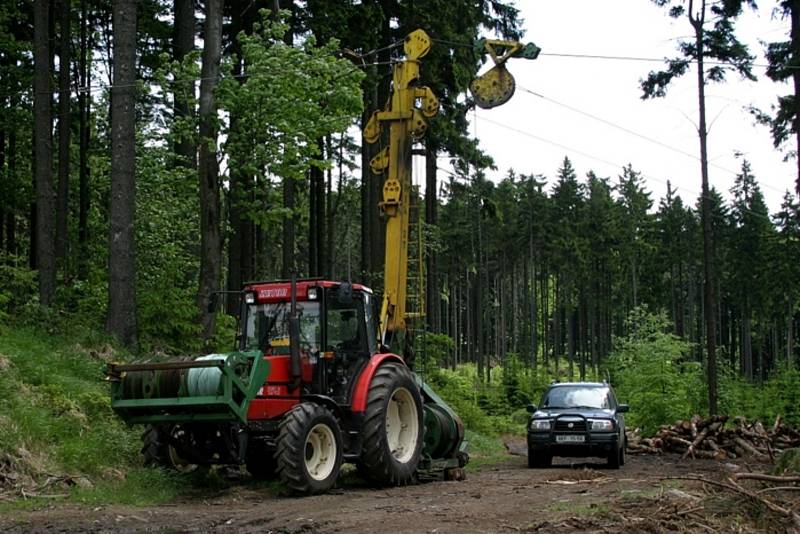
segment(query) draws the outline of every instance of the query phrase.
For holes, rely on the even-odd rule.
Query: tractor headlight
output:
[[[533,419],[530,424],[530,430],[537,431],[549,431],[551,428],[551,419]]]
[[[613,430],[613,421],[606,419],[589,419],[590,426],[591,431],[609,431]]]

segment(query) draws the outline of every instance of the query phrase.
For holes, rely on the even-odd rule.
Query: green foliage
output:
[[[138,433],[127,428],[110,410],[107,384],[103,381],[101,353],[84,348],[82,335],[72,337],[44,336],[35,328],[12,330],[0,338],[0,352],[6,362],[4,372],[0,373],[0,412],[3,416],[3,427],[11,430],[0,433],[0,453],[18,458],[29,475],[52,473],[82,474],[100,478],[110,468],[125,468],[134,462],[138,451]]]
[[[271,175],[294,180],[302,179],[311,166],[323,167],[328,164],[322,158],[316,141],[332,133],[345,131],[362,109],[360,82],[364,74],[347,60],[335,58],[338,41],[332,40],[320,47],[312,35],[297,47],[288,46],[281,39],[285,26],[268,22],[266,14],[264,25],[257,24],[252,35],[241,33],[238,37],[243,62],[246,66],[246,74],[240,80],[230,74],[233,66],[229,63],[224,67],[227,74],[220,83],[217,93],[220,109],[237,119],[223,132],[227,139],[224,148],[238,172],[264,179]],[[248,214],[249,219],[269,223],[264,218],[289,215],[277,209],[264,210],[254,207]]]
[[[684,418],[699,411],[697,392],[702,390],[702,369],[697,363],[685,361],[691,345],[669,332],[669,322],[664,313],[650,313],[644,306],[633,309],[629,316],[626,329],[628,333],[625,337],[617,339],[614,350],[607,362],[606,367],[610,373],[613,385],[620,402],[629,403],[632,407],[627,423],[632,427],[638,426],[646,433],[653,433],[660,424]]]
[[[778,475],[789,474],[796,474],[800,473],[800,448],[792,448],[784,451],[778,458],[773,469],[773,473]]]
[[[434,373],[440,368],[446,367],[453,349],[453,339],[443,334],[438,334],[425,332],[422,337],[421,346],[416,347],[418,366],[418,372],[424,376]]]
[[[14,312],[32,299],[37,294],[36,277],[36,272],[27,268],[23,259],[0,252],[0,327],[9,320]]]
[[[484,385],[478,377],[476,367],[471,364],[459,365],[456,370],[441,369],[426,376],[427,381],[434,389],[458,414],[467,429],[488,436],[495,436],[499,433],[518,433],[524,430],[524,423],[518,424],[510,417],[513,409],[504,398],[504,394],[500,382],[496,380]]]

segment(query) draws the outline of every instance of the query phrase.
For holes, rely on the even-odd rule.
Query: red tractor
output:
[[[295,282],[250,283],[243,290],[237,351],[185,361],[120,365],[110,363],[108,373],[113,382],[112,407],[126,422],[147,424],[142,451],[148,463],[176,467],[186,464],[243,464],[256,477],[278,477],[296,493],[319,493],[334,486],[343,462],[353,462],[364,477],[380,485],[404,485],[420,478],[461,478],[467,458],[463,426],[451,409],[396,355],[379,345],[376,302],[370,289],[357,284],[316,280],[302,280]]]

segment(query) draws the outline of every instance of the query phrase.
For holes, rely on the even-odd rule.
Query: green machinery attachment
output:
[[[423,422],[425,429],[422,455],[418,470],[418,478],[435,480],[446,479],[461,480],[465,477],[463,469],[468,461],[468,443],[464,438],[464,428],[460,419],[444,400],[439,397],[428,384],[424,382],[420,376],[415,373],[414,377],[424,400],[424,411]]]
[[[264,384],[269,371],[269,364],[258,351],[211,355],[187,361],[156,362],[125,364],[109,363],[106,368],[106,374],[112,386],[112,409],[128,424],[200,421],[246,421],[249,404]]]

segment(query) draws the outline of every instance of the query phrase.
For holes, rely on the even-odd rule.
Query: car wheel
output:
[[[623,460],[623,454],[624,449],[620,447],[617,447],[609,453],[608,460],[607,464],[609,468],[614,469],[619,469]]]
[[[552,455],[547,454],[543,453],[536,453],[533,449],[529,448],[528,451],[528,468],[541,468],[550,467],[552,462]]]

